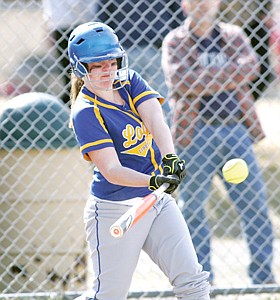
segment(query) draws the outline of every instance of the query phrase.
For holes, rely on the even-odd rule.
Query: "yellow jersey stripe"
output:
[[[83,151],[83,150],[92,146],[94,146],[106,143],[113,143],[112,139],[105,139],[101,140],[98,140],[98,141],[85,144],[82,146],[81,146],[80,150]]]
[[[107,108],[110,109],[121,111],[123,113],[128,115],[140,124],[141,124],[141,121],[137,118],[129,113],[121,110],[113,105],[105,104],[101,102],[96,99],[94,99],[91,97],[85,94],[83,94],[86,99],[92,102],[97,106],[99,105]],[[135,108],[133,104],[130,106],[135,114],[139,116],[139,115]],[[101,115],[99,111],[100,118],[100,119],[98,118],[98,119],[102,125],[103,126],[105,126]],[[133,103],[130,96],[129,97],[129,101],[131,101]],[[102,119],[102,123],[100,120],[101,119]],[[98,107],[96,108],[99,110]],[[134,111],[133,109],[134,107]]]
[[[138,103],[136,102],[138,101],[145,96],[152,94],[155,94],[155,91],[148,91],[144,92],[140,94],[133,100],[134,104]],[[159,102],[162,104],[164,102],[164,98],[159,98]]]

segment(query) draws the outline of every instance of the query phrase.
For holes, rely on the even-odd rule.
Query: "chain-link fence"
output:
[[[161,66],[161,42],[168,32],[181,24],[185,17],[182,13],[179,0],[141,0],[57,1],[55,10],[51,8],[49,1],[23,0],[1,0],[0,5],[1,23],[0,27],[1,45],[0,57],[1,69],[0,79],[1,89],[0,134],[1,140],[0,161],[0,214],[0,291],[3,297],[15,294],[25,293],[31,297],[55,293],[73,296],[89,288],[92,276],[89,264],[82,218],[84,205],[89,193],[92,166],[82,160],[72,132],[68,129],[69,106],[69,66],[67,58],[67,38],[75,25],[83,21],[100,20],[115,28],[128,55],[130,67],[135,69],[166,97],[167,91]],[[213,270],[215,274],[213,294],[275,293],[280,290],[280,184],[280,125],[279,120],[280,32],[280,2],[275,0],[270,8],[270,1],[244,0],[224,0],[222,4],[221,20],[241,25],[250,38],[262,64],[261,75],[252,85],[256,106],[267,137],[254,146],[257,158],[263,174],[267,191],[267,201],[275,237],[273,245],[274,249],[273,270],[277,284],[252,286],[247,271],[250,260],[248,248],[240,226],[240,217],[236,212],[220,179],[215,176],[206,206],[207,216],[212,237],[211,250]],[[171,286],[156,266],[142,253],[131,287],[131,297],[152,296],[171,296]],[[165,103],[164,108],[169,122],[173,113]]]

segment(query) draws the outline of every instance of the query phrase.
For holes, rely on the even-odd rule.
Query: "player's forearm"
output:
[[[163,113],[160,105],[157,99],[155,99],[148,102],[140,104],[138,108],[138,111],[148,131],[152,136],[157,145],[160,150],[162,157],[167,153],[174,153],[174,148],[171,133],[169,128],[167,124],[164,119]]]
[[[152,133],[154,139],[156,143],[160,150],[162,156],[163,156],[168,153],[175,153],[175,151],[171,133],[169,128],[167,124],[163,122],[162,123],[162,124],[155,127],[155,128]]]
[[[144,187],[149,185],[150,175],[147,175],[136,171],[132,169],[121,166],[114,166],[111,168],[106,170],[105,174],[102,175],[110,182],[110,183],[118,185],[133,187]]]

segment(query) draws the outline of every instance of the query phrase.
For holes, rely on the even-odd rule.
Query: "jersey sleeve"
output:
[[[157,98],[162,105],[164,101],[164,99],[160,93],[156,91],[135,71],[131,71],[130,74],[130,94],[133,100],[134,105],[136,108],[143,102],[148,100],[152,98]]]
[[[94,106],[91,106],[84,109],[74,111],[72,116],[75,135],[77,140],[80,147],[80,150],[85,160],[90,161],[90,159],[87,153],[94,150],[97,150],[108,147],[113,147],[113,142],[107,130],[102,117],[100,113],[98,108]]]

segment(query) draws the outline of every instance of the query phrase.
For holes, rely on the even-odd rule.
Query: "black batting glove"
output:
[[[166,190],[165,192],[171,194],[175,191],[180,183],[180,182],[179,178],[175,175],[167,175],[169,176],[161,175],[154,175],[150,177],[149,185],[149,189],[153,191],[159,188],[162,184],[167,183],[169,184],[169,186]]]
[[[167,153],[162,159],[164,170],[163,168],[163,173],[165,176],[174,174],[178,176],[181,182],[186,175],[185,162],[186,161],[182,160],[175,154]]]

